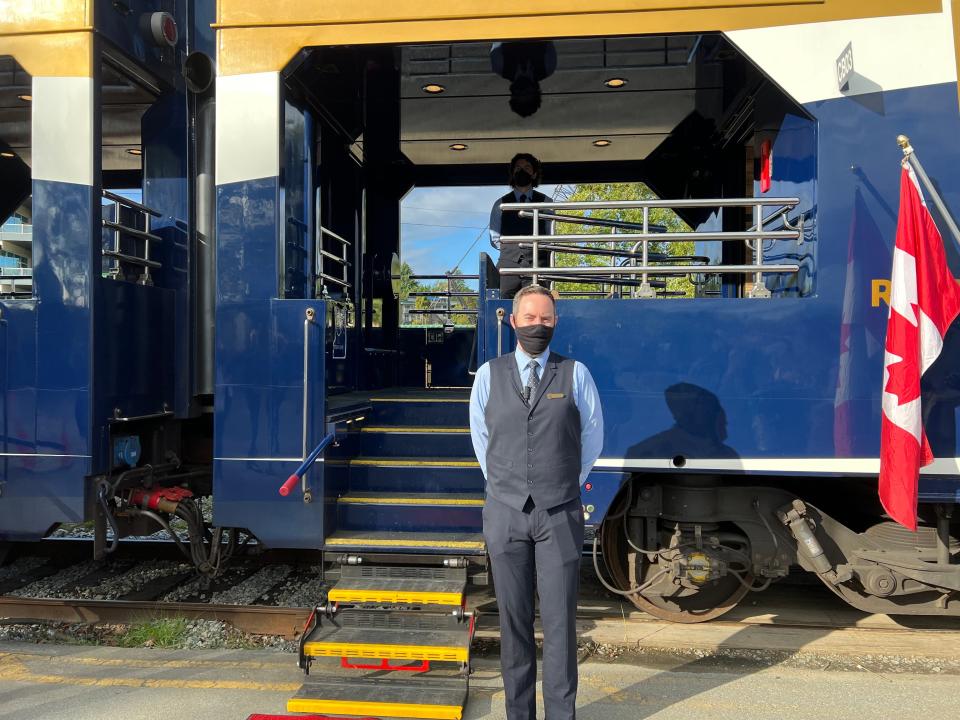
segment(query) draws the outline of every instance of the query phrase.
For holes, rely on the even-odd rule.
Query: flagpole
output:
[[[927,190],[940,214],[957,243],[960,244],[960,230],[949,211],[924,170],[911,145],[908,137],[904,135],[898,135],[897,142],[902,149],[906,161],[910,163],[916,174]]]

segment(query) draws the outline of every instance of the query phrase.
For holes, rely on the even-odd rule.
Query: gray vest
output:
[[[580,495],[579,477],[581,468],[581,432],[580,415],[573,396],[573,382],[574,360],[551,353],[544,368],[536,394],[527,406],[523,399],[521,379],[513,352],[490,361],[490,390],[485,409],[485,419],[489,437],[486,456],[487,478],[486,493],[501,502],[521,511],[529,496],[540,509],[549,509],[570,501]]]

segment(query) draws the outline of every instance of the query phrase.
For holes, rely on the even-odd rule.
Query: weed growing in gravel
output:
[[[188,620],[184,618],[161,618],[129,626],[126,631],[117,638],[117,644],[122,647],[147,647],[170,648],[181,647],[184,643],[188,630]]]

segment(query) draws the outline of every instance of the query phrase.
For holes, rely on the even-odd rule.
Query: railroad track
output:
[[[120,553],[98,562],[89,560],[89,542],[63,539],[20,549],[19,556],[0,568],[0,618],[10,623],[127,624],[165,617],[222,621],[244,633],[292,638],[299,636],[313,605],[321,600],[323,587],[337,581],[337,572],[320,573],[321,557],[318,552],[250,552],[234,559],[224,576],[215,579],[206,590],[194,592],[189,589],[197,579],[191,567],[179,562],[176,548],[168,541],[135,541],[122,543]],[[894,621],[884,616],[870,616],[850,608],[817,584],[809,584],[803,575],[797,581],[756,594],[730,614],[709,625],[737,628],[763,624],[816,629],[850,628],[929,632],[960,631],[960,620],[948,618],[913,618]],[[659,621],[604,593],[585,562],[578,619],[583,628],[621,622],[654,624]],[[487,587],[471,587],[467,605],[479,610],[478,637],[497,637],[496,601]]]

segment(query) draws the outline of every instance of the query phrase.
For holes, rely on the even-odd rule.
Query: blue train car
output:
[[[448,282],[475,282],[478,290],[425,291],[451,305],[414,310],[431,318],[476,317],[475,323],[411,328],[402,309],[400,204],[411,190],[498,186],[515,151],[539,155],[551,184],[649,187],[644,197],[563,201],[525,210],[551,218],[551,264],[527,273],[557,289],[559,320],[554,349],[585,362],[597,380],[607,421],[603,453],[583,491],[584,517],[596,533],[591,555],[611,587],[657,616],[687,622],[713,618],[799,564],[851,604],[876,612],[955,613],[960,580],[951,510],[959,491],[954,365],[960,352],[952,332],[923,389],[927,431],[938,460],[921,477],[922,530],[907,534],[885,519],[876,497],[886,281],[895,226],[900,133],[909,135],[948,207],[959,207],[955,142],[960,127],[954,18],[940,3],[888,3],[869,10],[846,0],[664,10],[655,3],[599,2],[587,14],[562,2],[505,8],[463,0],[438,13],[423,3],[393,2],[390,19],[351,3],[222,1],[211,38],[209,7],[196,2],[166,18],[96,5],[93,33],[84,33],[89,74],[65,80],[42,54],[42,26],[30,45],[0,25],[0,54],[9,57],[14,87],[32,87],[33,132],[25,147],[0,136],[23,162],[3,182],[9,212],[33,213],[33,287],[3,297],[5,463],[0,528],[5,539],[40,538],[59,523],[95,520],[100,553],[116,538],[181,517],[195,535],[190,555],[209,573],[242,531],[269,547],[316,548],[332,562],[462,560],[481,567],[483,482],[466,430],[468,389],[476,366],[515,347],[493,257]],[[510,109],[512,72],[496,59],[505,48],[523,58],[539,87],[537,111],[524,117]],[[23,130],[25,103],[12,101],[11,128]],[[205,499],[212,498],[214,531],[205,539]],[[947,235],[948,262],[960,273],[957,246]],[[654,225],[666,211],[675,221],[664,236]],[[83,145],[83,163],[67,150]]]

